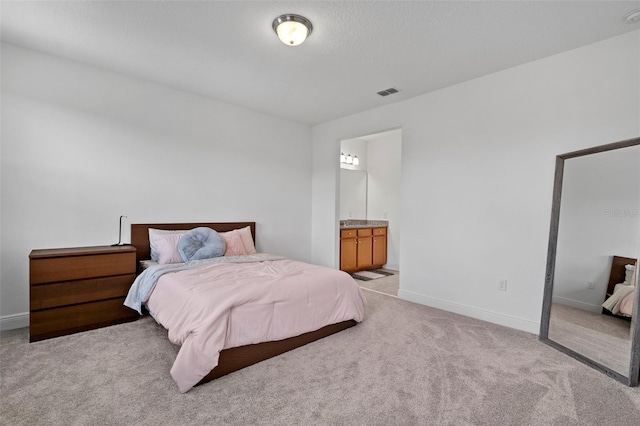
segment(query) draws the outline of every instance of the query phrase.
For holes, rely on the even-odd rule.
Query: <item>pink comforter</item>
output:
[[[631,317],[633,313],[633,308],[635,292],[631,292],[631,293],[625,296],[622,300],[619,305],[619,313],[621,313]]]
[[[167,328],[170,341],[182,346],[170,372],[181,392],[186,392],[194,386],[218,364],[219,352],[223,349],[268,341],[280,340],[319,329],[327,325],[353,319],[359,322],[363,319],[365,297],[352,277],[341,271],[285,259],[250,263],[226,263],[209,265],[200,268],[165,274],[159,278],[156,285],[147,302],[147,306],[160,324]]]
[[[612,313],[618,315],[623,315],[631,317],[633,314],[633,308],[635,296],[635,287],[620,284],[615,286],[614,293],[601,305]]]

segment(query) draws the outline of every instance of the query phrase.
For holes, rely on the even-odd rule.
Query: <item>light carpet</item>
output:
[[[621,318],[585,311],[559,304],[552,304],[548,338],[605,366],[614,370],[623,375],[628,377],[631,354],[630,321]]]
[[[629,388],[538,341],[537,336],[367,291],[366,317],[362,323],[350,329],[234,373],[181,394],[168,373],[178,348],[167,340],[166,331],[148,317],[135,322],[29,344],[20,338],[0,343],[1,386],[0,425],[213,425],[217,424],[302,425],[614,425],[637,425],[640,417],[640,388]]]

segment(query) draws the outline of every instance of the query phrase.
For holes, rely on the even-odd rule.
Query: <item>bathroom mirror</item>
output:
[[[367,172],[362,170],[354,170],[340,168],[340,220],[355,219],[367,219]]]
[[[640,138],[638,138],[561,155],[556,158],[556,167],[540,340],[579,360],[629,386],[637,386],[640,372],[640,323],[637,319],[639,301],[637,261],[640,250]]]

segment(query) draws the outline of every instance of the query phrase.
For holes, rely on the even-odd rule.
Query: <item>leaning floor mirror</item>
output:
[[[640,137],[557,156],[545,286],[541,323],[540,340],[629,386],[638,386],[640,371],[640,323],[637,319],[640,300],[638,285],[638,255],[640,251]]]

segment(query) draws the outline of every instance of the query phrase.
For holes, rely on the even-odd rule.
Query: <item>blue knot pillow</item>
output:
[[[178,251],[184,262],[218,257],[224,255],[226,249],[226,245],[223,237],[213,230],[206,227],[199,227],[191,230],[182,235],[178,242]]]

